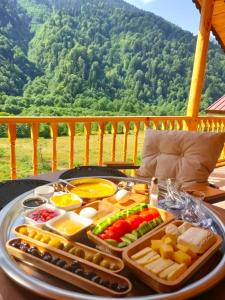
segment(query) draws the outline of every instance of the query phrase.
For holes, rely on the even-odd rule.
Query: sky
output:
[[[191,31],[192,33],[196,35],[198,31],[200,16],[199,12],[196,8],[192,0],[124,0],[131,4],[144,10],[152,12],[155,14],[160,16],[174,24],[178,25],[180,27],[185,30]]]

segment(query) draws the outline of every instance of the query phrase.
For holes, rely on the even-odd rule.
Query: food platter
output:
[[[32,192],[28,192],[20,196],[15,199],[10,203],[1,211],[0,218],[1,235],[0,236],[0,262],[3,269],[14,281],[40,295],[55,299],[92,299],[94,300],[101,299],[101,296],[92,295],[72,285],[54,277],[39,271],[31,266],[15,260],[9,254],[6,247],[7,240],[15,237],[14,228],[24,223],[23,217],[21,215],[23,209],[21,203],[24,198],[31,196]],[[183,287],[176,291],[168,293],[159,294],[140,281],[126,268],[122,271],[121,275],[131,279],[133,285],[133,289],[126,297],[130,299],[140,300],[155,299],[185,299],[199,294],[214,285],[225,276],[225,246],[223,242],[219,251],[207,265],[209,268],[206,267],[198,272]],[[213,219],[213,226],[216,232],[225,240],[225,228],[219,217],[209,210],[206,206],[202,205],[204,212]],[[110,180],[117,184],[121,181],[137,183],[148,184],[147,181],[130,178],[105,177],[104,179]],[[89,241],[86,236],[82,236],[82,240],[77,241],[93,248],[94,244]],[[125,297],[122,295],[121,299]]]

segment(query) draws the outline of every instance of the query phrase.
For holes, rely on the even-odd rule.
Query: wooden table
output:
[[[0,267],[0,300],[31,300],[29,299],[36,300],[46,300],[46,298],[42,297],[31,292],[20,286],[6,275]],[[208,300],[212,299],[219,300],[224,300],[225,298],[225,279],[218,284],[214,287],[208,291],[192,299],[197,300]],[[224,222],[225,224],[225,209],[211,205],[212,204],[207,204],[208,207],[218,214],[218,215]]]

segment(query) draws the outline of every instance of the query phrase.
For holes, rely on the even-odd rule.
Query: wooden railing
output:
[[[94,144],[95,149],[98,153],[97,165],[102,165],[105,159],[103,149],[109,149],[111,162],[116,160],[116,149],[118,145],[117,141],[118,133],[118,127],[122,128],[123,140],[121,161],[127,161],[128,143],[128,136],[132,135],[133,142],[132,157],[132,162],[136,163],[138,153],[139,133],[150,127],[154,129],[169,130],[187,130],[210,131],[216,131],[220,132],[225,130],[225,118],[217,117],[199,117],[193,120],[191,117],[181,116],[133,116],[123,117],[118,116],[114,117],[0,117],[0,124],[5,124],[8,128],[8,134],[10,153],[10,173],[12,179],[17,178],[17,161],[16,154],[17,126],[20,124],[28,124],[30,128],[30,134],[32,145],[32,158],[33,174],[37,176],[39,163],[38,160],[38,145],[40,124],[47,123],[50,129],[51,143],[52,150],[51,159],[51,170],[56,172],[58,163],[57,154],[57,141],[59,124],[63,123],[67,124],[69,139],[69,147],[68,168],[71,168],[78,164],[88,165],[90,161],[90,138],[93,133],[92,124],[97,125],[98,142]],[[83,162],[77,162],[74,157],[75,148],[74,144],[77,133],[76,130],[78,124],[83,124],[84,149],[83,150]],[[106,125],[111,124],[111,150],[108,145],[104,143],[104,139],[106,132]],[[1,148],[1,137],[0,139],[0,150]]]

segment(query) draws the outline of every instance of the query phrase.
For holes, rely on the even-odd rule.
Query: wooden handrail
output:
[[[95,164],[103,165],[105,160],[110,159],[115,163],[118,159],[136,165],[139,154],[140,143],[139,136],[142,131],[148,128],[166,130],[192,130],[194,123],[198,131],[206,131],[225,132],[225,117],[218,117],[200,116],[194,119],[186,116],[105,116],[71,117],[67,116],[59,117],[47,117],[43,116],[39,117],[14,117],[2,116],[0,119],[0,124],[5,124],[8,128],[9,149],[10,157],[10,172],[9,176],[14,180],[17,176],[17,171],[16,142],[17,136],[16,129],[19,124],[28,124],[30,128],[32,147],[32,166],[34,175],[38,175],[38,150],[39,130],[41,123],[49,125],[52,142],[51,169],[53,171],[57,170],[58,163],[57,150],[58,128],[59,124],[63,123],[67,124],[68,128],[69,143],[68,150],[69,155],[68,160],[68,168],[72,168],[78,164],[88,165],[93,160],[90,156],[90,146],[97,154],[97,159]],[[77,161],[75,156],[76,144],[75,138],[77,134],[76,129],[78,124],[82,124],[84,130],[83,134],[84,140],[83,157],[83,161]],[[111,146],[105,143],[105,137],[108,124],[111,123]],[[93,123],[97,124],[97,128],[98,142],[90,144],[91,135],[97,133],[93,131]],[[118,141],[118,128],[122,129],[123,134],[122,143]],[[220,158],[219,164],[225,164],[225,147]],[[128,147],[128,137],[132,134],[133,144],[132,148]],[[122,149],[122,155],[117,158],[118,149]],[[107,154],[107,159],[103,156]],[[130,154],[128,158],[128,149]]]

